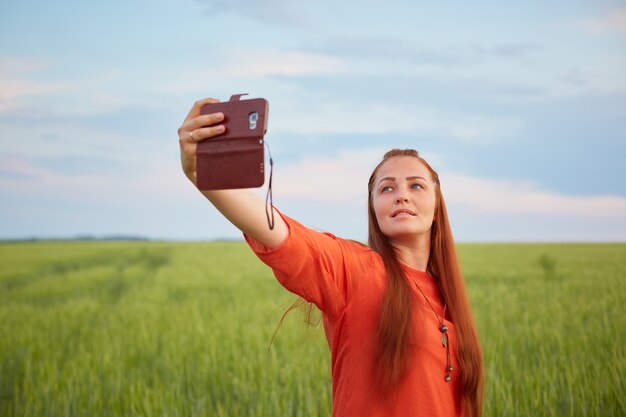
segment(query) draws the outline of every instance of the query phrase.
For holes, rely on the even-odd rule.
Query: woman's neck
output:
[[[412,268],[422,271],[426,271],[430,255],[430,232],[408,239],[397,239],[390,242],[395,251],[399,261]]]

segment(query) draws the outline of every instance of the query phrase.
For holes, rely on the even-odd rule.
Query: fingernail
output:
[[[217,113],[215,116],[217,120],[222,120],[224,118],[224,114],[222,113]]]
[[[221,125],[216,128],[217,132],[221,132],[220,133],[224,131],[225,129],[226,128],[222,125]]]

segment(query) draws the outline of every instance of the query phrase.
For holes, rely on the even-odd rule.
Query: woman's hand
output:
[[[197,185],[196,162],[196,150],[198,142],[207,139],[217,136],[225,132],[225,125],[219,124],[224,118],[223,113],[217,113],[200,115],[200,110],[205,104],[212,103],[218,103],[219,100],[212,98],[206,98],[195,103],[181,126],[178,130],[182,167],[185,174],[194,185]]]
[[[278,247],[288,236],[288,228],[282,217],[277,213],[273,207],[268,206],[267,210],[274,210],[275,220],[274,228],[270,230],[266,216],[266,203],[260,196],[248,189],[235,189],[231,190],[202,190],[202,194],[235,226],[249,236],[268,248]],[[178,130],[182,166],[185,174],[193,184],[197,186],[196,159],[197,142],[204,140],[208,140],[225,132],[225,126],[219,123],[224,120],[224,115],[220,113],[200,115],[201,108],[207,103],[219,103],[218,99],[208,98],[196,102]]]

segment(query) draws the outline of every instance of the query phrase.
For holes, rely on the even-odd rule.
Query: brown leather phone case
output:
[[[264,156],[264,135],[267,129],[267,117],[269,106],[267,100],[261,98],[245,100],[239,100],[245,94],[232,95],[228,102],[212,103],[203,106],[200,113],[207,114],[222,112],[225,117],[223,123],[227,129],[224,134],[198,142],[196,167],[197,173],[197,185],[200,190],[247,188],[260,187],[264,182],[265,177]]]

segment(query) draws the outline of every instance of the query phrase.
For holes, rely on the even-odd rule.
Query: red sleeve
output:
[[[285,241],[277,248],[268,249],[245,234],[244,237],[251,248],[262,261],[272,268],[275,275],[279,282],[288,290],[315,304],[320,310],[329,315],[335,315],[344,309],[349,295],[352,277],[366,272],[362,267],[363,259],[362,255],[370,250],[364,245],[338,238],[331,234],[318,232],[306,227],[285,215],[281,214],[289,229],[289,234]]]

